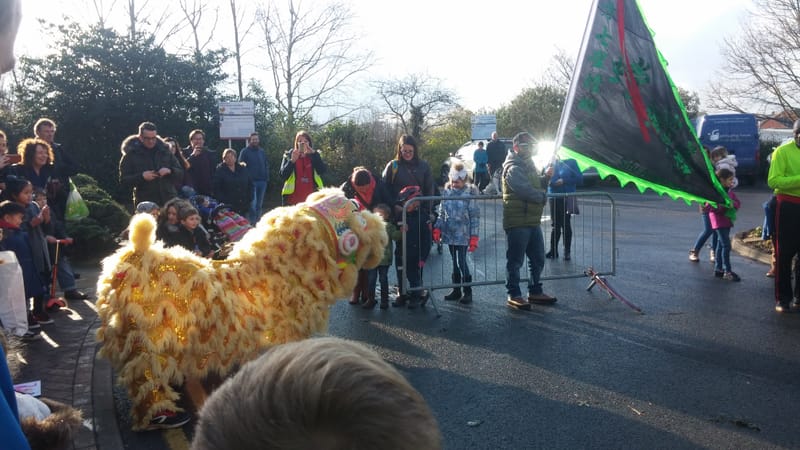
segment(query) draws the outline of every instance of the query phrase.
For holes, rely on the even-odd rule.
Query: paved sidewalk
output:
[[[96,349],[95,334],[99,324],[94,303],[95,286],[100,270],[99,263],[91,265],[73,264],[82,277],[76,282],[79,289],[93,295],[90,300],[72,300],[66,309],[50,314],[56,323],[41,326],[41,339],[26,344],[23,348],[24,363],[14,383],[38,380],[42,382],[42,396],[70,405],[83,412],[84,425],[69,448],[78,450],[91,449],[122,449],[123,445],[117,426],[113,401],[111,369],[107,361],[95,359]]]

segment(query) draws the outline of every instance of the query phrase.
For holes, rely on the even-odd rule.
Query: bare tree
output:
[[[247,10],[240,10],[237,14],[237,7],[236,0],[230,0],[230,4],[232,17],[234,36],[234,53],[237,69],[237,84],[240,101],[243,99],[243,85],[242,64],[241,62],[243,54],[242,49],[242,44],[244,36],[248,35],[252,28],[257,23],[252,19],[246,24]],[[243,29],[243,33],[239,31]]]
[[[400,123],[405,134],[410,134],[419,140],[424,132],[442,124],[448,111],[458,104],[456,95],[451,91],[441,86],[441,80],[420,74],[413,74],[401,79],[394,79],[375,82],[378,94],[388,107],[390,112]]]
[[[218,11],[215,7],[213,11],[213,26],[209,27],[202,27],[204,30],[208,30],[208,35],[201,45],[200,29],[204,14],[210,10],[209,5],[203,0],[179,0],[179,6],[187,23],[191,30],[194,43],[193,49],[196,58],[199,58],[203,50],[206,48],[213,38],[218,20]]]
[[[149,30],[146,33],[151,36],[161,35],[164,36],[159,45],[161,45],[176,32],[182,28],[182,23],[169,25],[171,17],[170,8],[170,4],[165,2],[159,5],[159,9],[154,9],[151,5],[150,0],[144,0],[138,3],[138,8],[136,0],[127,0],[125,7],[128,23],[128,36],[130,40],[135,41],[139,39],[139,33],[146,32],[139,25],[148,25]],[[98,11],[98,15],[102,24],[105,20]],[[110,9],[112,9],[117,0],[114,0]],[[99,0],[99,1],[101,8],[104,0]],[[156,18],[152,24],[151,22],[152,16]],[[94,0],[96,6],[98,0]]]
[[[316,5],[307,11],[303,10],[301,1],[288,0],[288,11],[280,11],[274,1],[261,8],[258,14],[265,38],[264,47],[268,54],[274,86],[274,95],[278,108],[285,116],[284,128],[289,135],[293,135],[298,125],[311,122],[313,111],[318,108],[345,106],[336,100],[335,95],[344,90],[353,76],[366,70],[372,63],[372,53],[361,53],[356,49],[357,37],[350,30],[351,12],[344,4],[335,2],[324,6]],[[352,109],[329,119],[334,120],[348,114]]]
[[[742,112],[748,111],[769,112],[776,110],[797,114],[800,110],[800,0],[754,0],[754,5],[741,25],[741,31],[738,36],[725,39],[723,49],[727,62],[720,72],[718,80],[711,84],[710,106],[717,108]]]
[[[116,0],[111,0],[109,5],[106,9],[104,0],[92,0],[92,3],[98,18],[98,25],[102,28],[106,28],[107,21],[110,14],[116,4]]]
[[[678,93],[681,100],[683,104],[689,119],[693,119],[700,115],[700,99],[697,93],[681,87],[678,87]]]
[[[128,0],[128,5],[129,29],[129,37],[131,41],[135,41],[137,34],[137,25],[139,18],[140,11],[137,11],[135,4],[135,0]],[[148,2],[145,0],[145,4]]]
[[[576,64],[575,57],[568,55],[564,49],[558,48],[556,54],[552,56],[551,61],[543,76],[543,83],[554,86],[567,92],[569,88]]]

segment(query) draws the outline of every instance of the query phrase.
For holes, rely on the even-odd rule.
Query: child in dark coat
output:
[[[179,210],[179,215],[180,225],[177,233],[174,237],[174,242],[168,242],[167,244],[181,246],[200,256],[209,258],[213,256],[213,250],[207,235],[203,229],[199,226],[202,220],[198,210],[191,206],[187,206]]]
[[[0,204],[0,227],[3,231],[0,243],[0,249],[14,252],[17,259],[22,269],[26,299],[34,298],[34,312],[38,317],[48,319],[42,322],[46,323],[52,323],[44,309],[44,298],[46,294],[46,283],[42,278],[34,263],[32,250],[26,233],[20,229],[25,216],[25,208],[20,204],[9,201],[5,201]],[[36,328],[39,322],[34,317],[29,317],[29,328]]]
[[[389,287],[388,278],[388,272],[392,263],[393,255],[393,241],[398,241],[402,238],[402,234],[396,224],[392,221],[391,216],[392,211],[389,205],[381,203],[374,208],[374,212],[382,217],[386,224],[386,232],[389,238],[387,245],[384,252],[384,257],[376,268],[369,270],[368,275],[368,297],[374,300],[377,281],[380,281],[381,292],[380,299],[380,309],[387,309],[389,305],[388,298],[388,291]],[[365,308],[371,308],[365,304]]]

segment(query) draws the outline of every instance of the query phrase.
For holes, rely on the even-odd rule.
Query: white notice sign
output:
[[[255,121],[254,116],[240,116],[220,115],[220,139],[245,139],[249,137],[251,133],[255,132]]]

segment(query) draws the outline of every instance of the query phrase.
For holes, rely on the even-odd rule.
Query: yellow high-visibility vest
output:
[[[296,172],[293,171],[289,178],[285,182],[281,191],[281,195],[291,195],[295,190]],[[323,186],[323,181],[321,177],[317,174],[316,170],[313,170],[314,177],[314,181],[317,189],[321,189]]]

